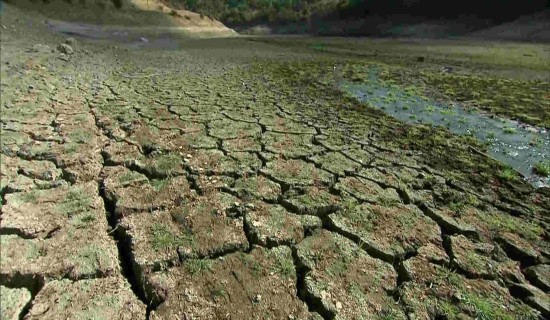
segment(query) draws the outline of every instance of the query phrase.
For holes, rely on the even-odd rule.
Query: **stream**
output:
[[[445,127],[454,134],[472,136],[488,145],[487,150],[492,157],[508,165],[518,171],[536,188],[550,185],[550,177],[544,177],[537,175],[532,168],[538,163],[550,161],[550,132],[543,128],[528,126],[517,121],[498,117],[481,113],[472,109],[467,109],[458,104],[447,104],[419,96],[413,92],[401,89],[396,86],[388,86],[379,80],[377,67],[371,67],[367,81],[362,83],[350,82],[341,82],[340,87],[343,91],[374,108],[381,110],[395,118],[411,124],[428,124]]]

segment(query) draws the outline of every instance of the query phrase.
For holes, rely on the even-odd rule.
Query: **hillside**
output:
[[[188,33],[202,33],[219,36],[228,36],[235,35],[234,31],[228,28],[222,23],[205,15],[185,10],[174,10],[158,0],[97,0],[93,1],[79,0],[45,0],[41,1],[29,0],[3,0],[6,2],[30,12],[38,13],[51,19],[100,25],[106,28],[110,26],[121,26],[137,28],[142,27],[151,27],[175,29],[180,29]]]
[[[522,16],[513,21],[475,32],[469,35],[470,36],[482,39],[498,39],[515,41],[516,40],[523,40],[542,41],[546,42],[550,41],[550,10],[546,10],[545,12]]]
[[[519,17],[542,11],[548,6],[548,0],[535,0],[527,2],[515,0],[505,2],[494,0],[475,1],[471,0],[450,3],[432,0],[409,0],[405,1],[389,0],[373,0],[369,1],[351,0],[232,0],[228,1],[216,0],[160,0],[172,7],[190,10],[218,19],[226,25],[242,33],[274,33],[281,34],[312,33],[326,35],[408,36],[432,38],[437,37],[460,36],[513,21]],[[508,25],[500,29],[519,27],[523,29],[516,32],[534,34],[540,29],[539,38],[544,36],[543,28],[547,27],[547,23],[539,26],[530,26],[528,20],[524,20],[522,25]]]

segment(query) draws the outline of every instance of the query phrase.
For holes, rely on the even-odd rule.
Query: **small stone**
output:
[[[192,155],[191,154],[187,154],[186,157],[187,158],[192,158]]]
[[[76,41],[73,37],[70,37],[66,39],[65,42],[68,45],[73,45],[77,42]]]
[[[246,207],[250,209],[254,209],[255,207],[253,203],[248,203],[247,202]]]
[[[144,37],[140,37],[140,41],[146,43],[150,42],[149,41],[148,39]]]
[[[442,73],[452,73],[454,70],[454,68],[450,66],[444,66],[443,69]]]
[[[256,294],[258,295],[255,295],[253,299],[255,303],[260,303],[262,299],[262,296],[260,294]]]
[[[240,207],[240,203],[238,202],[234,202],[234,206],[238,207],[239,205]]]
[[[67,54],[69,55],[73,53],[73,51],[72,47],[67,44],[61,44],[56,48],[62,53]]]
[[[335,305],[338,310],[342,309],[342,303],[339,301],[337,301]]]

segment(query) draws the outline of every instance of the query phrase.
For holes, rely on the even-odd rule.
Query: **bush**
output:
[[[118,9],[122,8],[123,4],[123,0],[112,0],[113,5]]]

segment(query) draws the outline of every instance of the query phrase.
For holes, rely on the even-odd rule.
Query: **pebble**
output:
[[[66,39],[65,42],[68,45],[74,45],[76,42],[75,38],[71,37],[70,37]]]
[[[337,301],[335,305],[338,310],[342,309],[342,303],[339,301]]]

